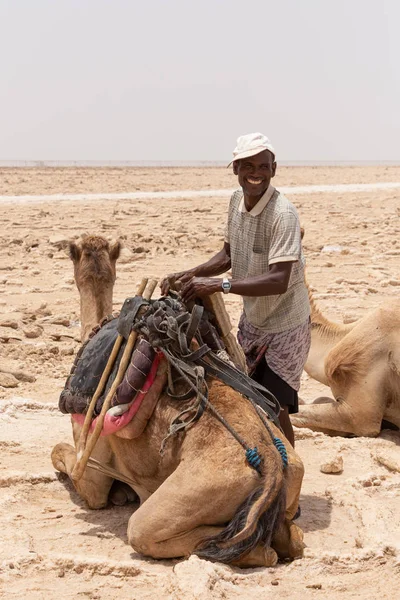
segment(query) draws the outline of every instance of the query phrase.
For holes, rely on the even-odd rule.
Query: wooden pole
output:
[[[102,430],[106,413],[109,408],[115,392],[122,380],[131,358],[132,352],[138,336],[138,332],[131,331],[114,381],[104,401],[100,415],[98,417],[95,428],[87,444],[82,445],[82,449],[77,454],[77,461],[71,474],[72,480],[77,481],[82,477],[88,461]],[[150,300],[157,285],[157,280],[150,280],[149,283],[146,279],[145,289],[142,295],[145,300]]]
[[[77,455],[80,456],[85,448],[95,406],[99,397],[102,393],[114,365],[115,361],[124,339],[122,335],[118,335],[107,363],[97,387],[89,405],[78,443],[77,444]],[[137,290],[136,295],[140,296],[144,293],[148,280],[147,278],[143,278]]]

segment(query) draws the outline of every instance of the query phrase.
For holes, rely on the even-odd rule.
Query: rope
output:
[[[283,441],[278,437],[274,435],[265,417],[261,408],[254,403],[251,399],[249,399],[256,411],[260,419],[269,433],[274,444],[281,456],[284,468],[287,468],[288,464],[288,457],[287,453],[286,448]]]
[[[191,380],[183,371],[177,363],[169,353],[165,349],[161,349],[161,351],[167,359],[172,365],[180,374],[183,379],[189,384],[192,390],[196,392],[198,397],[204,404],[214,415],[228,430],[233,436],[242,446],[246,450],[250,448],[246,443],[227,422],[204,394],[195,385]]]
[[[204,308],[194,305],[191,315],[184,309],[182,304],[173,298],[167,297],[161,300],[153,302],[141,319],[134,325],[134,329],[146,335],[150,343],[161,351],[169,363],[169,395],[182,400],[187,400],[194,391],[196,398],[191,405],[179,413],[171,423],[168,435],[163,439],[160,450],[162,456],[165,451],[165,446],[169,438],[193,425],[207,408],[228,431],[244,449],[248,463],[260,474],[262,473],[262,459],[256,447],[251,448],[208,399],[208,389],[205,379],[205,371],[211,371],[211,374],[226,382],[246,396],[257,412],[281,455],[285,467],[287,463],[286,450],[282,441],[274,436],[266,421],[259,411],[259,407],[254,400],[248,397],[249,392],[253,392],[256,397],[260,396],[259,391],[248,384],[249,378],[216,357],[204,343],[198,349],[191,351],[190,345],[195,334],[201,344],[201,338],[198,331]],[[171,367],[177,371],[180,376],[189,386],[190,391],[179,396],[175,395],[171,372]],[[261,395],[269,415],[277,423],[277,416],[275,412],[271,413],[271,406],[276,411],[279,404],[274,396],[266,390],[272,401]],[[227,377],[221,375],[221,368],[229,370]],[[199,362],[202,367],[188,365]],[[187,420],[182,419],[186,415],[192,415]],[[206,356],[210,358],[210,362],[202,358]]]

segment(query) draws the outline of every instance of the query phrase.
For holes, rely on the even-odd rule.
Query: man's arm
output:
[[[246,296],[258,297],[284,294],[287,290],[293,262],[297,262],[301,254],[301,236],[300,227],[297,215],[294,211],[288,211],[281,214],[274,225],[269,251],[269,269],[265,273],[239,280],[237,279],[231,280],[231,293]],[[197,296],[206,296],[222,290],[222,280],[202,277],[194,277],[190,281],[186,280],[180,294],[184,301],[192,300]]]
[[[172,274],[163,279],[160,286],[163,295],[167,295],[170,285],[170,280],[182,282],[183,285],[194,277],[211,277],[222,274],[231,268],[230,246],[226,241],[223,247],[219,252],[206,262],[191,269]]]
[[[226,242],[225,242],[223,247],[216,255],[206,262],[188,271],[192,276],[201,277],[212,277],[223,273],[229,270],[231,266],[230,245]]]
[[[271,265],[267,273],[260,275],[240,280],[231,280],[231,291],[229,292],[243,296],[252,296],[250,297],[277,295],[287,292],[292,267],[293,261],[284,261],[286,262],[275,263]]]
[[[293,261],[286,261],[272,264],[267,272],[261,275],[238,280],[231,280],[231,286],[230,293],[237,294],[243,296],[262,296],[279,295],[285,293],[288,287]],[[196,276],[186,281],[181,291],[181,295],[184,303],[197,297],[207,296],[215,292],[222,291],[222,279],[199,277]]]

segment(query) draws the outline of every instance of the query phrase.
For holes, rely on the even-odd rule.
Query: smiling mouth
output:
[[[263,179],[261,178],[256,178],[248,177],[247,180],[251,185],[258,185],[262,183],[263,181]]]

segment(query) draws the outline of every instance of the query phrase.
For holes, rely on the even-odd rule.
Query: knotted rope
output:
[[[208,388],[205,379],[207,373],[220,379],[241,393],[251,402],[281,455],[284,466],[287,466],[287,455],[282,440],[275,437],[264,416],[264,411],[258,406],[257,402],[261,403],[268,416],[279,426],[277,414],[280,408],[277,400],[270,392],[230,365],[218,358],[202,340],[199,331],[199,326],[204,308],[195,304],[191,313],[187,312],[182,303],[171,297],[166,297],[152,303],[141,318],[134,324],[133,328],[143,334],[153,346],[163,353],[169,364],[169,380],[168,393],[171,397],[181,400],[186,400],[195,394],[195,401],[175,417],[171,423],[169,432],[162,442],[160,453],[163,454],[167,440],[172,436],[194,424],[200,418],[206,407],[219,420],[244,449],[248,463],[261,474],[262,459],[256,447],[252,449],[225,419],[208,399]],[[172,376],[172,368],[179,374],[178,380],[184,380],[190,389],[182,395],[176,395],[174,382]],[[199,346],[192,350],[190,346],[195,337]],[[187,420],[182,419],[186,414]]]

